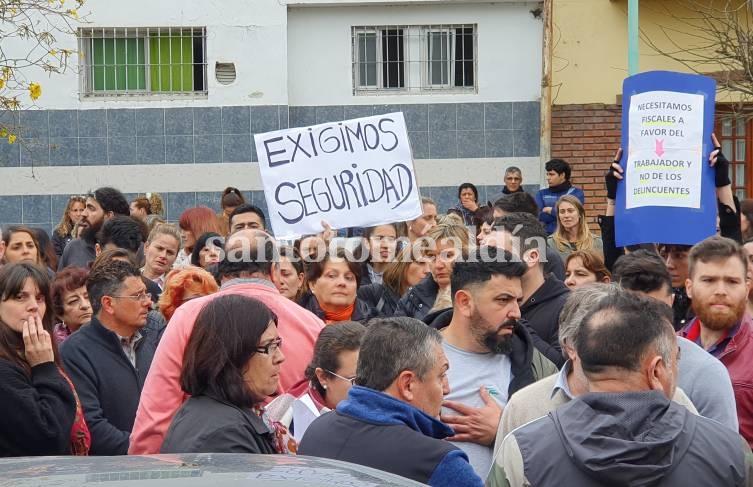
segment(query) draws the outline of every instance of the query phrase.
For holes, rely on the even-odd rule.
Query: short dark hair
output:
[[[56,274],[51,287],[51,295],[53,311],[58,318],[61,318],[64,312],[64,308],[63,297],[66,292],[74,291],[81,287],[85,287],[89,271],[80,267],[67,267]]]
[[[483,246],[474,250],[472,256],[466,256],[454,263],[451,278],[451,292],[453,296],[459,290],[468,288],[489,281],[492,277],[501,275],[510,278],[523,276],[527,270],[527,266],[520,259],[516,259],[509,251],[500,248]]]
[[[277,316],[262,302],[246,296],[231,294],[215,298],[206,303],[197,316],[194,327],[185,349],[180,381],[183,391],[192,396],[205,395],[213,399],[229,403],[242,408],[247,408],[262,401],[264,398],[253,397],[245,383],[243,375],[249,360],[257,351],[262,336],[271,322],[277,323]]]
[[[564,159],[554,158],[545,163],[545,171],[553,171],[559,174],[563,174],[564,173],[566,181],[569,181],[571,176],[571,166]]]
[[[260,217],[262,225],[264,230],[266,227],[266,221],[264,212],[259,207],[252,204],[242,203],[233,210],[230,215],[228,221],[230,226],[232,227],[232,221],[235,216],[240,214],[247,213],[254,213]]]
[[[256,233],[256,243],[246,242],[240,247],[228,248],[239,237],[235,235],[226,239],[223,258],[218,265],[218,273],[221,278],[237,278],[246,273],[250,274],[257,273],[267,276],[271,274],[272,266],[279,261],[279,254],[276,243],[272,237],[259,229]],[[264,242],[259,246],[259,238]]]
[[[613,267],[613,280],[626,290],[648,293],[664,289],[672,293],[672,283],[670,274],[665,264],[656,252],[641,249],[619,257]]]
[[[351,321],[344,321],[329,325],[322,329],[315,343],[313,357],[306,369],[304,374],[306,379],[310,381],[311,385],[325,398],[327,392],[322,386],[315,373],[316,368],[321,368],[329,375],[341,367],[339,357],[342,352],[359,350],[362,338],[366,332],[366,327],[359,322]]]
[[[539,210],[534,197],[527,193],[522,191],[502,196],[501,198],[494,202],[494,207],[502,211],[506,214],[522,212],[538,217]]]
[[[712,261],[718,261],[725,260],[729,258],[737,257],[741,263],[744,275],[747,271],[747,253],[741,245],[734,240],[725,237],[717,236],[712,236],[693,246],[690,251],[688,257],[688,275],[692,278],[695,266],[699,261],[705,263]]]
[[[542,242],[546,245],[547,234],[542,224],[535,216],[528,213],[516,212],[495,219],[493,227],[498,230],[503,230],[517,237],[520,242],[521,253],[535,248],[541,250],[541,247],[537,244]],[[545,257],[544,255],[539,257]]]
[[[128,202],[122,193],[117,189],[110,187],[102,187],[91,192],[86,196],[93,198],[102,208],[106,212],[112,211],[115,215],[130,215],[130,208]]]
[[[347,264],[349,271],[355,275],[356,279],[357,287],[360,287],[362,276],[363,266],[355,259],[353,259],[349,252],[342,248],[337,248],[334,254],[328,249],[321,255],[317,254],[315,258],[306,264],[306,279],[308,283],[312,283],[318,280],[323,275],[327,263],[335,259],[341,259]]]
[[[397,378],[401,372],[409,370],[415,373],[422,380],[436,363],[435,344],[442,344],[442,338],[438,331],[428,326],[419,320],[407,317],[386,317],[384,318],[373,318],[366,323],[367,330],[361,342],[358,361],[356,384],[379,391],[385,391]]]
[[[196,266],[200,266],[200,254],[201,250],[205,247],[210,239],[212,239],[212,243],[217,243],[220,247],[224,246],[224,238],[217,233],[213,232],[207,232],[198,237],[194,245],[190,261],[192,265]]]
[[[520,168],[516,166],[508,166],[505,171],[505,176],[508,174],[514,173],[521,174],[522,176],[522,172]]]
[[[459,185],[458,190],[458,198],[460,198],[461,192],[465,189],[470,189],[473,191],[474,195],[475,201],[478,202],[478,191],[475,185],[471,183],[466,182]]]
[[[575,345],[585,375],[599,373],[610,368],[617,368],[632,371],[640,370],[641,362],[647,353],[654,351],[659,353],[667,365],[671,365],[671,348],[677,347],[676,340],[672,326],[673,318],[672,309],[661,301],[630,292],[615,292],[602,299],[585,317],[575,336]]]
[[[86,285],[94,315],[98,314],[101,309],[101,300],[103,296],[112,296],[120,290],[125,280],[129,277],[141,277],[139,269],[131,263],[117,260],[110,260],[92,268],[86,281]]]
[[[97,235],[97,241],[102,248],[108,244],[113,244],[117,247],[136,253],[144,242],[143,226],[135,219],[129,216],[118,215],[105,221]]]

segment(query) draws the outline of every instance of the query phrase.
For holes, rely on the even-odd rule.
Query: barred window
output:
[[[360,26],[352,28],[353,72],[354,95],[385,92],[415,92],[440,90],[451,91],[476,91],[477,50],[476,25],[426,25],[422,26]]]
[[[207,90],[206,33],[205,28],[166,27],[168,28],[79,28],[79,44],[81,53],[81,92],[84,96],[139,95],[169,94],[174,95],[205,95]]]

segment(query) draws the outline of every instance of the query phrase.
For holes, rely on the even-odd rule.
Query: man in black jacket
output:
[[[489,245],[495,245],[508,251],[525,264],[527,269],[521,279],[523,294],[523,299],[520,309],[523,321],[532,331],[534,343],[541,353],[558,367],[564,364],[564,360],[559,343],[558,331],[559,315],[570,291],[563,283],[551,274],[545,274],[542,259],[545,255],[546,248],[546,234],[540,222],[528,213],[513,213],[494,220],[494,237],[487,240]]]
[[[102,187],[88,194],[86,198],[86,205],[81,220],[78,225],[83,228],[81,238],[72,240],[66,247],[58,265],[58,271],[70,266],[88,268],[90,263],[95,259],[96,255],[95,247],[97,234],[104,222],[118,215],[130,216],[129,205],[123,194],[119,190],[109,187]]]
[[[61,347],[61,357],[80,398],[91,435],[91,455],[117,455],[126,454],[142,388],[157,346],[157,331],[147,327],[147,315],[151,307],[151,299],[138,269],[130,263],[121,261],[108,261],[92,269],[87,281],[87,288],[94,313],[91,322],[72,335]]]

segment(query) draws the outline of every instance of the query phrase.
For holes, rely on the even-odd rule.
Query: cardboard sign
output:
[[[620,162],[624,170],[624,184],[618,185],[615,213],[616,244],[620,246],[643,243],[659,243],[692,245],[715,233],[717,210],[713,170],[707,161],[712,148],[711,134],[713,129],[716,86],[715,80],[704,76],[659,71],[643,73],[627,78],[623,84],[622,138],[623,156]]]
[[[422,210],[403,113],[389,114],[278,131],[255,135],[255,143],[271,224],[277,238],[293,238],[322,231],[321,220],[326,220],[333,228],[364,227],[414,219],[422,214]]]

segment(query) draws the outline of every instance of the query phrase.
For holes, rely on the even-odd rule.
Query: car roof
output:
[[[215,487],[258,486],[299,486],[303,487],[356,486],[411,486],[424,485],[396,475],[362,466],[334,460],[301,456],[281,455],[227,454],[166,454],[160,455],[98,457],[25,457],[0,459],[0,486],[5,485],[16,487],[36,486],[77,487],[84,484],[106,482],[109,487],[181,487],[207,486]]]

